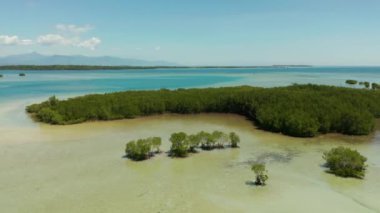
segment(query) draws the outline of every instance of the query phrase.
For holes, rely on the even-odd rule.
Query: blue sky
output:
[[[59,0],[0,0],[0,56],[36,51],[43,54],[63,54],[67,55],[78,54],[93,56],[105,55],[152,60],[164,60],[187,65],[260,65],[283,64],[342,65],[380,65],[380,0],[200,0]]]

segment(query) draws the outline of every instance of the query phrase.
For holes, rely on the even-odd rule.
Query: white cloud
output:
[[[102,42],[99,38],[95,37],[86,40],[82,40],[78,37],[66,37],[62,35],[56,34],[46,34],[48,35],[43,35],[38,37],[37,39],[37,43],[43,45],[57,45],[70,46],[86,48],[93,50]]]
[[[161,47],[160,46],[156,46],[155,49],[156,51],[160,51],[161,49]]]
[[[76,45],[79,47],[87,48],[93,50],[101,43],[101,40],[99,38],[93,37],[92,38],[81,42]]]
[[[87,32],[92,29],[93,29],[93,27],[89,25],[79,26],[71,24],[57,24],[56,27],[56,29],[62,32],[67,32],[77,34],[79,34]]]
[[[66,46],[78,47],[85,48],[92,50],[96,49],[96,48],[101,42],[100,38],[94,37],[87,39],[82,39],[80,34],[92,29],[90,25],[81,26],[71,25],[67,25],[59,24],[55,27],[60,31],[59,33],[47,34],[38,36],[35,40],[27,39],[21,39],[16,35],[11,36],[5,35],[0,35],[0,45],[30,45],[35,44],[49,46],[57,45]]]
[[[16,35],[12,36],[4,35],[0,35],[0,44],[7,45],[29,45],[33,44],[33,41],[29,39],[21,39],[17,36]]]
[[[48,34],[46,35],[42,35],[37,38],[37,43],[44,45],[70,45],[74,44],[74,39],[65,38],[64,36],[57,34]]]

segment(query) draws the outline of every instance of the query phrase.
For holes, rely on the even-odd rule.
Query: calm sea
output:
[[[54,95],[61,97],[66,97],[91,93],[102,93],[127,90],[141,90],[167,88],[169,89],[198,87],[213,87],[226,86],[245,85],[265,87],[282,86],[289,85],[295,83],[309,83],[345,86],[345,79],[355,79],[361,81],[380,82],[380,67],[314,67],[310,68],[266,68],[244,69],[168,69],[142,70],[116,70],[72,71],[19,71],[27,74],[25,77],[18,77],[18,71],[0,71],[4,77],[0,79],[0,103],[27,98],[44,98]]]

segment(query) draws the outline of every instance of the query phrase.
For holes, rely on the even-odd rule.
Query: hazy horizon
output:
[[[52,56],[75,57],[77,56],[80,57],[98,58],[107,57],[119,59],[143,61],[152,63],[153,62],[163,62],[168,64],[166,65],[135,65],[131,64],[115,65],[104,65],[100,64],[96,65],[88,65],[89,66],[170,66],[184,66],[193,67],[202,66],[221,67],[225,66],[240,67],[253,67],[258,66],[256,67],[264,66],[262,67],[269,66],[301,66],[324,67],[380,67],[380,65],[325,65],[321,64],[317,65],[313,64],[282,64],[278,63],[270,64],[226,64],[222,65],[208,64],[180,64],[170,61],[159,60],[155,61],[151,60],[147,60],[140,58],[128,58],[109,55],[102,55],[96,56],[77,54],[70,55],[58,54],[42,54],[38,52],[33,51],[31,52],[17,54],[13,54],[4,56],[0,56],[0,60],[7,57],[18,56],[33,54],[36,54],[49,57]],[[0,66],[20,66],[24,65],[39,66],[62,65],[84,66],[88,66],[85,64],[77,63],[70,64],[60,63],[49,64],[27,63],[29,64],[21,63],[17,64],[16,62],[11,64],[0,64]]]
[[[280,1],[262,1],[242,0],[238,1],[220,0],[178,2],[169,0],[157,1],[147,0],[137,1],[129,0],[121,2],[91,1],[73,1],[18,0],[4,3],[0,9],[0,56],[4,56],[36,52],[46,55],[67,55],[108,56],[155,61],[160,60],[185,65],[246,65],[303,64],[318,66],[380,66],[380,43],[378,23],[380,19],[380,2],[376,1],[335,0],[309,1],[294,0]]]

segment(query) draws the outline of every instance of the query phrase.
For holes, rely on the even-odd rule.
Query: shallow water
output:
[[[3,212],[238,212],[379,212],[380,184],[378,180],[380,176],[379,135],[357,138],[330,135],[312,139],[297,139],[258,130],[248,121],[242,117],[234,115],[202,114],[204,115],[166,115],[111,122],[96,122],[70,126],[56,126],[42,125],[38,127],[25,127],[13,132],[1,143],[0,180],[0,204]],[[205,130],[235,131],[242,137],[241,148],[199,152],[184,159],[172,159],[163,154],[143,162],[135,162],[122,158],[126,141],[142,137],[159,136],[163,138],[165,151],[169,148],[168,138],[172,132],[183,131],[190,133]],[[323,151],[338,145],[353,146],[369,158],[368,174],[364,180],[338,178],[323,171],[321,155]],[[267,187],[255,187],[246,183],[254,178],[248,164],[256,161],[266,162],[270,178]]]
[[[380,67],[312,67],[310,68],[266,68],[244,69],[168,69],[146,70],[117,70],[73,71],[23,71],[27,75],[24,77],[19,77],[17,71],[0,71],[4,77],[0,79],[0,103],[6,100],[18,100],[22,98],[48,97],[54,95],[62,97],[91,93],[100,93],[127,90],[155,89],[166,88],[170,89],[179,88],[206,87],[245,85],[268,87],[289,85],[295,83],[310,83],[332,85],[345,86],[345,80],[350,79],[355,79],[361,81],[380,82]]]
[[[158,71],[103,71],[47,72],[39,71],[27,72],[26,78],[18,78],[16,72],[8,71],[0,82],[0,212],[48,213],[53,212],[327,212],[380,212],[379,198],[380,194],[380,131],[368,137],[353,137],[337,135],[327,135],[311,139],[298,139],[257,130],[252,123],[244,118],[236,115],[205,114],[199,115],[166,115],[146,117],[137,119],[107,122],[97,122],[68,126],[51,126],[33,122],[24,111],[25,106],[45,99],[51,95],[57,94],[61,98],[80,94],[108,92],[129,89],[149,89],[230,85],[276,86],[307,82],[343,85],[347,78],[380,82],[380,68],[312,68],[300,69],[278,69],[258,70],[252,69],[224,70],[225,69],[175,71],[171,70]],[[241,148],[201,152],[184,159],[172,159],[163,154],[143,162],[133,162],[123,158],[125,143],[132,139],[153,136],[163,137],[163,150],[169,150],[169,134],[178,131],[193,133],[201,130],[211,131],[216,130],[237,132],[242,138]],[[368,171],[364,180],[338,178],[324,172],[322,156],[323,151],[339,145],[353,147],[368,157]],[[267,187],[255,187],[248,184],[253,177],[249,164],[257,161],[266,162],[270,178]]]

